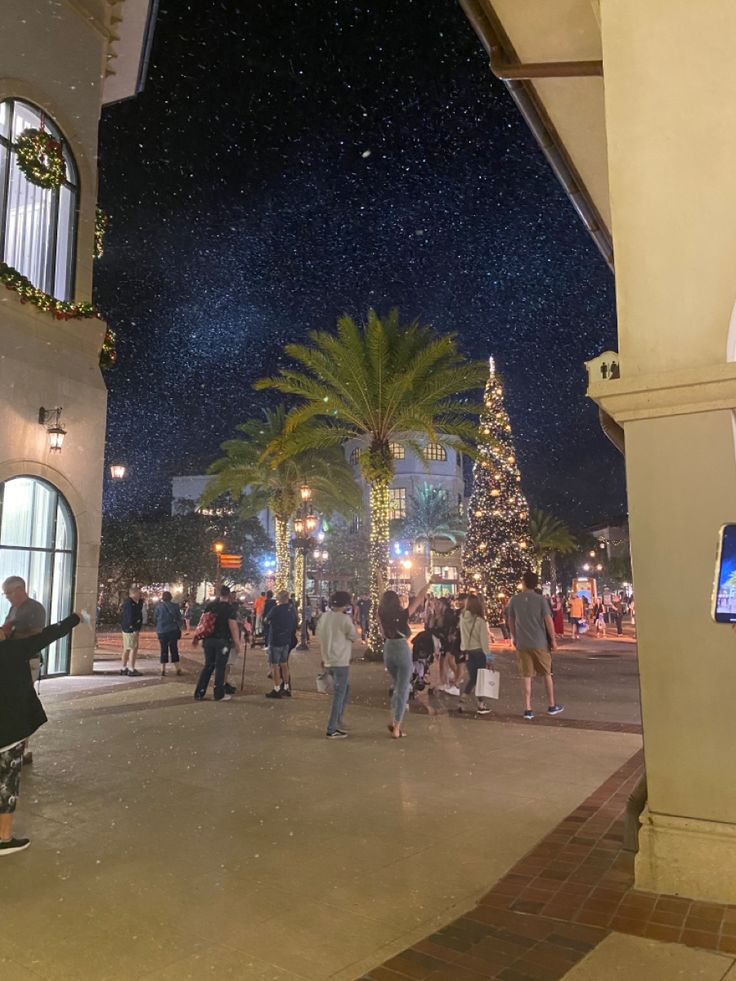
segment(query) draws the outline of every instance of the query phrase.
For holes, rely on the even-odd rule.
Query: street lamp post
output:
[[[314,540],[311,536],[317,527],[318,521],[316,516],[310,512],[310,502],[312,495],[312,489],[305,483],[300,489],[301,505],[299,514],[294,521],[294,529],[295,535],[293,543],[297,556],[301,556],[302,568],[300,605],[301,624],[300,641],[296,649],[304,652],[309,649],[307,621],[304,614],[307,603],[307,554],[314,546]]]
[[[329,558],[329,551],[318,548],[314,550],[313,555],[316,563],[317,575],[317,590],[318,596],[321,600],[322,594],[322,578],[324,570],[324,565]]]

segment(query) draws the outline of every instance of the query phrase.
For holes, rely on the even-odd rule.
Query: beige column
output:
[[[616,273],[621,379],[606,381],[592,373],[589,394],[624,426],[640,659],[644,739],[649,789],[636,872],[638,888],[736,903],[736,636],[728,626],[713,623],[710,612],[717,533],[722,523],[736,521],[736,461],[732,408],[736,406],[736,365],[727,363],[729,323],[736,296],[736,98],[736,2],[728,0],[600,0],[606,115]]]

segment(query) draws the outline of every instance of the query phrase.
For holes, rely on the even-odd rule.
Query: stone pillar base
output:
[[[94,669],[94,655],[95,651],[94,644],[82,644],[73,642],[72,646],[70,664],[70,675],[75,676],[92,674]]]
[[[637,889],[651,892],[678,895],[694,899],[729,904],[736,904],[736,825],[650,813],[647,807],[643,813],[635,869],[635,885]]]

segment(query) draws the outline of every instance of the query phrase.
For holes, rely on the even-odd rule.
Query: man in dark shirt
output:
[[[231,700],[232,695],[225,691],[225,674],[231,648],[240,653],[240,641],[236,613],[230,602],[230,588],[224,584],[220,589],[220,598],[205,607],[205,613],[215,613],[215,623],[213,633],[203,639],[203,646],[205,663],[195,688],[194,699],[201,700],[205,698],[210,679],[214,670],[214,700]]]
[[[139,635],[143,621],[143,600],[140,588],[134,586],[130,588],[128,597],[123,603],[121,609],[121,625],[123,650],[120,674],[131,676],[141,676],[135,667],[139,643]]]
[[[297,617],[295,609],[286,590],[278,593],[278,605],[274,606],[264,616],[264,624],[269,633],[268,659],[273,681],[273,688],[265,697],[276,699],[282,697],[291,697],[288,658],[294,643],[297,624]]]

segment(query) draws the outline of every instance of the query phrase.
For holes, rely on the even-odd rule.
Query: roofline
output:
[[[120,104],[138,96],[143,91],[147,78],[159,6],[159,0],[149,0],[148,10],[141,51],[136,82],[135,91],[130,95],[104,103],[105,108]]]
[[[586,187],[546,111],[532,83],[528,80],[501,78],[508,91],[532,132],[549,163],[610,269],[613,271],[613,245],[611,236]],[[504,64],[522,64],[493,7],[491,0],[459,0],[460,5],[491,59],[493,52],[501,52]]]

